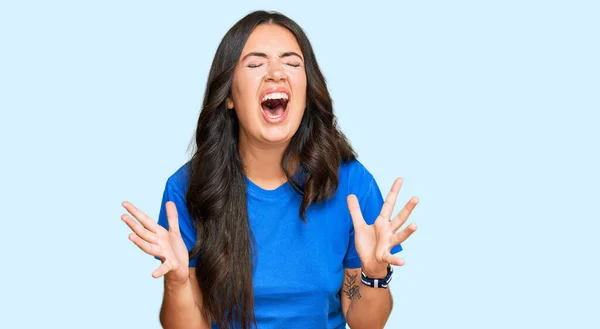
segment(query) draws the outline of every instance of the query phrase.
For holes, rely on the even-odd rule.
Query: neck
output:
[[[288,144],[276,145],[257,145],[240,136],[239,145],[239,151],[243,163],[246,176],[255,184],[265,189],[274,189],[284,184],[287,180],[281,165],[283,154]]]

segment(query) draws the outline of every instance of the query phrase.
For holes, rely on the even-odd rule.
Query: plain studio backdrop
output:
[[[404,245],[405,266],[397,268],[391,287],[395,306],[386,328],[600,328],[598,250],[599,211],[600,9],[597,1],[477,1],[257,2],[79,1],[3,1],[0,7],[0,121],[2,210],[0,328],[159,328],[158,313],[162,296],[162,281],[150,276],[159,263],[128,241],[129,228],[120,220],[122,200],[130,200],[156,220],[166,179],[190,157],[186,150],[194,131],[212,58],[222,36],[239,18],[256,9],[279,10],[298,22],[307,32],[330,88],[340,125],[386,195],[395,177],[405,178],[396,211],[414,194],[422,200],[409,220],[420,228]]]

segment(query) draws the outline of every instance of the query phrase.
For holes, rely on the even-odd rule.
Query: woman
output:
[[[158,224],[128,202],[122,204],[139,222],[124,214],[122,218],[133,231],[130,238],[139,248],[161,260],[162,265],[151,274],[156,278],[164,276],[164,298],[160,314],[160,322],[166,328],[343,328],[346,323],[353,328],[383,328],[392,308],[391,294],[387,288],[392,272],[390,264],[401,266],[405,261],[392,255],[417,228],[414,223],[399,231],[418,202],[414,196],[396,217],[391,216],[402,181],[397,179],[384,203],[374,178],[358,161],[349,143],[337,127],[328,90],[307,37],[296,23],[280,13],[258,11],[248,15],[235,24],[223,38],[215,54],[196,131],[196,150],[191,160],[167,180]]]

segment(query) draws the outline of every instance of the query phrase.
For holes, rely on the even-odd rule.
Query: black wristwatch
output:
[[[392,278],[393,270],[393,269],[390,264],[389,266],[388,264],[387,271],[387,275],[383,278],[378,279],[370,278],[366,275],[362,269],[361,270],[361,282],[366,285],[370,287],[387,289],[388,285]]]

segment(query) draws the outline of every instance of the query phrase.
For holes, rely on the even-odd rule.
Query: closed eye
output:
[[[294,67],[299,67],[300,65],[300,63],[285,63],[288,65]]]
[[[259,67],[263,65],[262,63],[258,64],[255,64],[251,63],[246,66],[249,68],[255,68]]]

